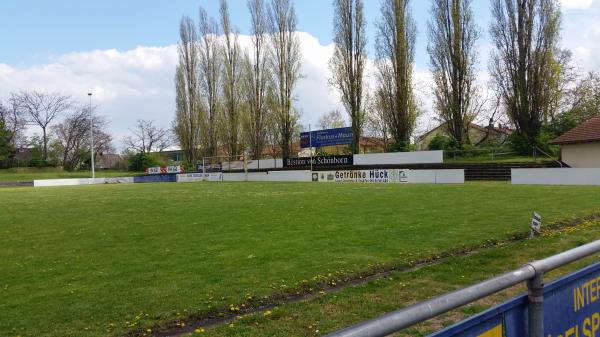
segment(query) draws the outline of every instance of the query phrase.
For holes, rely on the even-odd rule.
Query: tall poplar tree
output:
[[[230,17],[227,0],[221,0],[220,4],[221,26],[223,34],[222,54],[223,62],[223,74],[222,87],[225,122],[225,135],[227,148],[230,156],[238,155],[240,150],[239,145],[240,120],[242,99],[242,93],[240,87],[242,83],[242,58],[241,49],[238,41],[239,33],[237,29],[232,27]]]
[[[365,96],[363,80],[367,56],[366,51],[367,40],[365,31],[366,25],[363,9],[363,2],[359,0],[334,0],[333,40],[335,44],[335,49],[330,65],[333,76],[330,83],[339,91],[343,105],[350,118],[353,135],[352,150],[355,154],[360,152],[360,141],[365,118],[364,105]]]
[[[376,45],[378,78],[378,88],[377,92],[378,106],[386,116],[383,120],[388,124],[388,129],[395,142],[394,149],[405,151],[409,150],[410,138],[415,127],[418,111],[413,92],[413,66],[417,28],[410,11],[410,0],[383,0],[381,4],[381,19],[376,23],[377,30]]]
[[[274,110],[280,135],[279,139],[282,153],[284,158],[290,157],[293,134],[298,120],[298,116],[293,110],[292,103],[294,90],[300,76],[301,55],[300,48],[300,43],[296,32],[297,18],[292,0],[272,0],[269,15],[269,28],[272,48],[271,49],[270,61],[273,71],[273,87],[275,95],[275,106]]]
[[[180,23],[180,41],[178,45],[179,60],[176,69],[175,81],[176,93],[176,114],[173,126],[176,136],[186,157],[187,165],[192,166],[199,160],[201,153],[201,134],[200,123],[203,118],[203,114],[198,95],[199,90],[198,77],[199,66],[198,43],[196,28],[192,19],[188,17],[183,17]]]
[[[469,143],[468,132],[468,126],[475,116],[476,83],[475,70],[477,55],[475,44],[479,35],[478,29],[474,21],[473,13],[471,9],[471,0],[433,0],[431,12],[432,16],[429,25],[429,39],[428,50],[430,57],[430,62],[434,83],[434,90],[436,111],[441,120],[445,122],[451,136],[458,146]]]
[[[522,151],[536,147],[545,115],[549,115],[548,108],[552,103],[560,82],[556,80],[556,66],[561,63],[556,59],[560,55],[559,45],[561,17],[559,3],[555,0],[492,0],[492,23],[490,29],[491,41],[495,47],[490,64],[491,76],[508,116],[515,126],[518,134],[527,145]]]

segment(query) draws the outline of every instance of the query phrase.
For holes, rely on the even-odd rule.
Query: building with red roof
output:
[[[561,160],[569,166],[577,168],[600,168],[600,117],[595,117],[583,123],[577,127],[569,131],[552,141],[552,144],[561,145]]]

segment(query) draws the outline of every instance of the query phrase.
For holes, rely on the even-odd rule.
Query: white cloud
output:
[[[583,71],[600,70],[600,46],[595,42],[600,40],[600,25],[597,24],[600,20],[600,1],[593,1],[583,15],[565,15],[563,26],[563,46],[573,52],[573,56],[575,61]]]
[[[162,47],[149,47],[141,46],[128,51],[102,50],[69,53],[52,58],[46,64],[38,64],[27,67],[14,67],[0,63],[0,100],[7,98],[8,93],[23,90],[40,90],[70,95],[82,104],[87,103],[87,93],[93,91],[93,103],[99,105],[99,113],[107,117],[110,122],[110,130],[115,139],[115,145],[120,146],[120,141],[138,119],[151,119],[163,127],[169,127],[174,115],[174,72],[177,61],[177,45]],[[328,65],[334,49],[333,44],[323,45],[312,34],[300,32],[299,36],[302,48],[302,78],[297,85],[295,107],[302,112],[301,123],[315,125],[322,114],[341,107],[338,94],[327,84],[331,74]],[[600,1],[564,1],[563,6],[570,8],[590,7],[580,16],[564,15],[563,46],[574,51],[574,57],[580,64],[583,70],[600,70],[600,46],[593,43],[600,40]],[[429,71],[425,68],[415,67],[415,79],[418,95],[426,113],[419,119],[418,134],[434,126],[430,90],[431,80]],[[484,89],[487,85],[487,58],[489,46],[483,45],[480,50],[482,62],[479,66],[479,82]],[[242,36],[240,40],[243,47],[250,47],[251,40],[249,36]],[[366,79],[371,89],[375,85],[373,75]],[[368,65],[368,72],[375,70],[371,59]]]
[[[560,0],[561,4],[563,8],[568,9],[588,9],[594,2],[594,0]]]
[[[23,90],[36,90],[66,94],[82,104],[87,103],[87,92],[93,92],[93,104],[99,104],[98,112],[106,117],[110,122],[110,130],[115,139],[115,145],[120,146],[120,141],[134,125],[137,119],[151,119],[163,127],[169,127],[175,111],[174,96],[174,73],[177,60],[177,45],[163,47],[138,47],[130,51],[102,50],[70,53],[53,58],[48,63],[22,68],[16,68],[0,63],[0,93],[6,96],[0,98],[5,100],[8,93]],[[321,45],[316,38],[307,33],[299,33],[302,47],[302,70],[303,77],[298,83],[295,106],[302,112],[301,124],[316,123],[320,115],[340,106],[338,96],[327,84],[330,73],[327,63],[333,52],[333,45]],[[244,46],[249,46],[251,37],[241,36],[240,43]],[[33,128],[31,132],[38,131]]]

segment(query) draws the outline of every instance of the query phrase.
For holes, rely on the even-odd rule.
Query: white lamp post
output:
[[[92,97],[92,92],[88,93],[89,99],[89,103],[90,123],[90,128],[91,148],[91,161],[92,179],[95,179],[95,171],[94,148],[93,127],[93,118],[91,101]]]

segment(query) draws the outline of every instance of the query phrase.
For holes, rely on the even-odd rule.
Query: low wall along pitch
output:
[[[579,168],[542,168],[538,169],[511,169],[512,184],[519,185],[579,185],[600,186],[600,168],[591,168],[587,169]]]
[[[312,180],[320,182],[350,182],[373,183],[408,183],[417,184],[421,183],[430,184],[464,184],[464,169],[448,170],[415,170],[393,169],[374,169],[372,170],[350,170],[328,171],[313,172]]]
[[[87,185],[108,184],[113,184],[134,183],[134,177],[122,177],[120,178],[99,178],[91,179],[93,178],[71,179],[56,179],[38,180],[34,180],[34,186],[37,187],[67,186]]]

